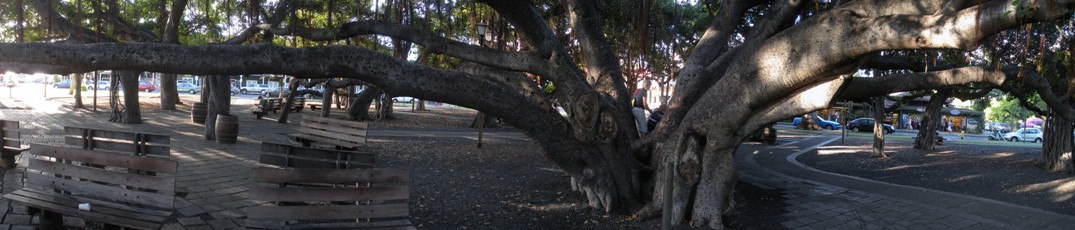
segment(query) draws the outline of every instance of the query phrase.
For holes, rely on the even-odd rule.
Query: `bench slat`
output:
[[[283,155],[267,154],[260,154],[259,163],[281,167],[298,168],[340,168],[345,169],[352,168],[370,168],[374,166],[374,164],[360,161],[342,161],[338,162],[329,160],[323,160],[299,157],[292,157],[288,158]]]
[[[120,131],[97,129],[93,129],[78,127],[66,127],[65,125],[64,130],[66,135],[77,136],[81,136],[86,129],[92,130],[92,136],[95,138],[101,138],[125,140],[135,140],[138,134],[143,135],[144,140],[148,143],[153,143],[163,145],[169,145],[171,140],[170,136],[161,134],[139,133]]]
[[[368,129],[368,123],[364,122],[343,120],[325,117],[315,116],[303,116],[303,122],[329,123],[339,124],[339,126],[356,129]]]
[[[337,159],[339,155],[343,155],[345,160],[346,159],[353,162],[366,163],[370,164],[374,163],[375,154],[366,152],[352,151],[336,150],[316,148],[303,147],[277,143],[267,142],[262,142],[261,151],[264,153],[269,153],[279,155],[286,155],[312,158],[329,160],[333,160]]]
[[[302,127],[305,127],[320,130],[324,130],[332,132],[344,132],[350,134],[356,135],[365,136],[365,132],[366,128],[361,128],[365,125],[353,124],[348,123],[355,123],[351,121],[337,119],[333,119],[336,121],[313,121],[305,120],[301,123],[300,123]]]
[[[165,218],[158,217],[155,219],[163,219],[159,222],[155,222],[149,221],[149,216],[140,215],[136,212],[122,212],[118,214],[106,214],[102,212],[94,211],[82,211],[77,208],[77,203],[71,204],[61,198],[48,196],[46,199],[37,199],[41,197],[29,197],[18,194],[8,194],[3,197],[14,202],[23,204],[29,206],[41,208],[70,216],[79,216],[87,219],[105,222],[127,227],[142,229],[157,229],[161,227]],[[108,209],[103,207],[94,207],[90,210],[97,209]],[[138,217],[146,217],[144,220]]]
[[[94,164],[128,168],[138,170],[168,173],[177,173],[178,163],[173,160],[154,157],[144,157],[106,152],[58,147],[39,144],[30,144],[34,154]]]
[[[315,142],[319,139],[325,139],[348,143],[362,144],[366,144],[366,130],[352,130],[348,131],[336,130],[320,130],[304,126],[299,126],[298,131],[302,134],[316,137]]]
[[[108,150],[120,152],[134,153],[134,152],[138,151],[138,146],[132,143],[134,141],[125,141],[94,139],[93,143],[94,149],[101,150]],[[168,146],[153,145],[147,144],[144,154],[153,155],[170,155],[170,147]],[[82,146],[84,142],[80,137],[70,136],[64,136],[65,145]]]
[[[173,208],[174,195],[170,195],[130,190],[114,186],[100,184],[89,181],[78,181],[56,177],[52,175],[44,175],[27,171],[25,174],[28,184],[32,184],[48,188],[53,188],[74,193],[80,193],[117,201],[124,202],[136,203],[164,209]]]
[[[255,206],[245,209],[249,219],[264,220],[276,220],[280,221],[293,220],[322,220],[343,219],[376,218],[405,217],[409,215],[407,204],[385,204],[381,205],[329,205],[307,206]]]
[[[409,199],[409,188],[402,186],[396,186],[392,187],[361,187],[339,188],[316,188],[304,187],[300,188],[292,187],[277,188],[261,187],[254,187],[248,192],[251,199],[263,201],[292,201],[296,202],[307,201],[311,202],[332,201],[350,201],[373,200],[377,201],[388,200],[402,200]]]
[[[56,193],[51,190],[46,191],[34,188],[23,188],[11,193],[21,196],[41,201],[45,201],[62,206],[75,208],[78,204],[85,203],[91,203],[91,211],[111,215],[118,215],[130,218],[152,222],[164,222],[172,214],[172,210],[163,210],[137,207],[133,207],[121,204],[66,195]]]
[[[336,169],[284,169],[264,167],[253,168],[254,180],[259,182],[276,183],[334,183],[341,184],[364,183],[378,183],[405,182],[409,181],[409,175],[405,170],[397,169],[390,169],[378,168],[357,170],[351,169],[338,170]]]
[[[406,219],[402,219],[400,220],[392,220],[368,222],[325,223],[298,223],[285,225],[281,222],[275,221],[269,221],[247,220],[247,223],[246,227],[257,229],[366,229],[389,230],[405,230],[416,229],[410,221]]]
[[[288,136],[298,139],[301,142],[306,141],[315,142],[317,143],[334,145],[339,147],[348,148],[354,148],[365,144],[365,142],[352,142],[342,141],[335,139],[326,138],[322,136],[311,135],[303,133],[299,133],[297,134],[288,134]]]
[[[175,177],[160,177],[141,174],[128,173],[125,171],[116,171],[106,170],[98,168],[86,167],[73,164],[67,164],[31,158],[29,168],[55,174],[66,175],[70,175],[81,179],[85,179],[113,184],[133,186],[138,188],[155,189],[159,193],[170,194],[174,194]]]

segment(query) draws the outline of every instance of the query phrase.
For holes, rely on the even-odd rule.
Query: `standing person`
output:
[[[647,96],[649,87],[652,84],[648,81],[644,81],[643,87],[637,90],[633,97],[632,112],[636,120],[636,125],[637,125],[640,136],[642,136],[648,133],[647,124],[647,117],[645,112],[649,110],[648,105],[645,100]]]

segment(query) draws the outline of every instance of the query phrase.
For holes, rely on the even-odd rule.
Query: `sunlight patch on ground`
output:
[[[1003,152],[1005,153],[996,153],[990,154],[984,157],[984,158],[989,159],[1004,158],[1011,157],[1015,155],[1015,153],[1007,152]]]
[[[860,148],[854,148],[834,147],[823,147],[818,149],[818,155],[823,155],[821,156],[828,155],[849,154],[853,154],[861,152],[863,150]]]
[[[1051,194],[1054,202],[1064,202],[1071,201],[1075,193],[1075,178],[1065,178],[1048,182],[1024,185],[1016,187],[1016,192],[1034,192],[1045,191]]]
[[[921,167],[926,167],[943,165],[954,164],[953,162],[934,162],[930,163],[915,165],[902,165],[886,168],[883,170],[903,170]]]
[[[561,203],[540,205],[525,203],[518,203],[502,201],[502,204],[514,206],[521,209],[526,209],[534,211],[542,212],[557,211],[567,211],[578,207],[579,204],[575,203]]]
[[[948,180],[948,182],[957,182],[975,179],[981,177],[981,175],[964,175],[966,176],[962,176],[952,179]]]

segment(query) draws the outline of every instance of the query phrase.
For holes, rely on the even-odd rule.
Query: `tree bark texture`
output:
[[[333,96],[335,95],[336,89],[332,88],[326,83],[324,87],[324,92],[322,96],[322,109],[320,112],[320,117],[328,117],[330,113],[331,106],[333,102]]]
[[[921,126],[915,140],[915,149],[930,151],[934,150],[937,143],[938,131],[944,124],[942,124],[942,116],[941,111],[945,102],[951,93],[951,91],[946,89],[932,95],[924,112],[921,122]]]
[[[874,140],[872,157],[882,158],[886,158],[887,156],[884,151],[885,137],[886,130],[883,127],[885,114],[884,103],[884,97],[874,97],[873,102],[873,117],[874,121],[873,134]]]
[[[161,76],[160,89],[161,105],[161,109],[167,111],[175,111],[178,109],[176,105],[183,104],[179,99],[177,88],[177,74],[162,73]]]
[[[205,136],[206,140],[217,140],[215,135],[217,115],[220,114],[230,115],[230,108],[231,104],[230,97],[230,82],[228,77],[224,76],[212,76],[207,78],[204,82],[205,88],[209,91],[203,91],[203,95],[207,95],[208,110],[205,125]]]
[[[85,107],[82,100],[82,95],[83,77],[87,75],[84,73],[70,73],[71,79],[71,90],[73,91],[74,99],[74,103],[73,107],[76,109],[84,109]]]
[[[117,77],[120,79],[122,90],[124,94],[123,104],[125,108],[123,109],[120,122],[126,124],[142,124],[142,119],[140,111],[139,94],[138,88],[139,84],[138,79],[141,72],[129,71],[115,71],[113,77]]]
[[[1046,170],[1056,172],[1067,173],[1069,174],[1073,172],[1073,161],[1072,157],[1073,145],[1075,145],[1072,134],[1075,129],[1073,122],[1058,116],[1051,114],[1044,127],[1044,139],[1041,162]]]
[[[355,120],[359,121],[364,120],[369,120],[372,118],[369,114],[369,109],[374,100],[381,94],[379,89],[372,87],[367,86],[366,89],[359,93],[350,104],[352,105],[348,107],[348,115],[350,120]]]

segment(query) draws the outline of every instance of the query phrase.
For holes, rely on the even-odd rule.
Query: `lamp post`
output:
[[[482,22],[480,22],[476,25],[476,29],[479,36],[478,41],[480,47],[484,47],[484,42],[486,35],[488,31],[488,25]],[[482,148],[482,143],[484,124],[485,117],[484,113],[479,110],[478,125],[478,137],[477,148]]]

